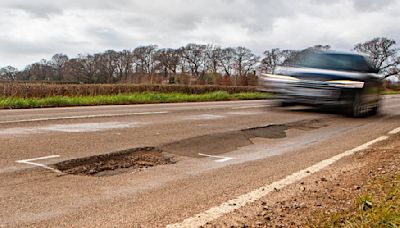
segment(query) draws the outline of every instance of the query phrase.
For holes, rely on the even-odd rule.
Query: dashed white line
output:
[[[277,189],[281,189],[302,179],[313,174],[318,172],[345,157],[355,154],[356,152],[364,150],[368,148],[372,145],[378,142],[383,141],[389,138],[388,136],[382,136],[366,143],[325,160],[319,162],[307,168],[294,173],[290,175],[285,178],[266,185],[259,188],[255,190],[223,203],[220,205],[212,208],[202,213],[194,215],[193,217],[186,219],[179,223],[167,225],[167,228],[184,227],[199,227],[220,217],[244,206],[249,203],[253,202],[260,199],[273,191]],[[397,132],[397,128],[390,133]]]
[[[201,153],[198,153],[199,156],[202,156],[214,158],[218,158],[220,159],[214,161],[220,163],[228,161],[234,159],[230,157],[225,157],[213,155],[209,155]]]
[[[29,122],[47,121],[52,120],[74,119],[96,118],[103,117],[114,117],[123,116],[140,115],[144,115],[161,114],[165,114],[170,113],[167,111],[162,111],[158,112],[137,112],[131,113],[113,114],[109,114],[89,115],[74,116],[66,117],[60,117],[44,118],[28,119],[18,120],[4,121],[0,122],[0,124],[18,123]]]
[[[21,160],[17,160],[16,163],[32,165],[32,166],[36,166],[44,168],[52,171],[58,173],[62,173],[59,170],[52,168],[44,164],[42,164],[34,162],[33,161],[49,159],[53,158],[57,158],[61,156],[58,155],[52,155],[48,156],[29,159]]]

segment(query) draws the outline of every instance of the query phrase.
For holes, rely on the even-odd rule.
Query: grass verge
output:
[[[322,217],[317,227],[400,227],[400,174],[380,178],[368,184],[372,186],[369,191],[358,196],[354,201],[353,211],[340,212],[329,216],[330,217]]]
[[[186,102],[220,101],[237,100],[244,100],[265,99],[270,97],[271,95],[267,93],[257,92],[244,92],[231,94],[222,90],[217,92],[213,92],[202,94],[167,93],[149,92],[125,94],[113,95],[82,96],[71,97],[65,96],[57,96],[42,98],[26,98],[4,97],[0,98],[0,109],[11,109],[34,108],[59,107],[76,106],[112,105],[141,104],[163,103]]]
[[[383,93],[385,95],[391,95],[400,94],[400,90],[384,90]]]

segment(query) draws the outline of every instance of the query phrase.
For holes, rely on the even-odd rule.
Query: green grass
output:
[[[385,95],[391,95],[400,94],[400,90],[384,90],[383,93]]]
[[[354,201],[354,210],[352,211],[341,212],[331,215],[328,217],[323,216],[320,223],[315,227],[400,227],[400,175],[381,178],[369,184],[374,187],[367,192],[357,197]]]
[[[0,109],[10,109],[33,108],[58,107],[75,106],[113,105],[138,104],[166,103],[181,102],[191,102],[214,101],[242,100],[265,99],[271,96],[269,93],[256,92],[247,92],[231,94],[224,91],[217,92],[201,94],[165,93],[150,92],[126,94],[112,95],[84,96],[74,97],[58,96],[42,98],[24,98],[6,97],[0,98]]]

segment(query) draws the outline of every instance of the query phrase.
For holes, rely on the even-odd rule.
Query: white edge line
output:
[[[400,127],[397,128],[389,132],[388,134],[392,135],[395,134],[400,133]]]
[[[20,120],[4,121],[0,122],[0,124],[16,123],[29,122],[45,121],[54,120],[73,119],[93,118],[104,117],[124,116],[137,115],[142,115],[161,114],[165,114],[170,113],[167,111],[162,111],[158,112],[141,112],[133,113],[113,114],[108,114],[90,115],[80,116],[62,117],[46,118],[28,119]]]
[[[389,138],[388,136],[382,136],[375,139],[350,150],[348,150],[340,154],[334,156],[330,158],[319,162],[307,168],[294,173],[281,180],[268,184],[257,189],[221,204],[221,205],[212,208],[202,213],[194,215],[193,217],[185,219],[180,223],[171,224],[166,226],[167,228],[186,227],[197,227],[205,225],[206,223],[214,220],[220,217],[244,206],[249,203],[253,202],[260,199],[270,193],[276,190],[281,189],[323,169],[331,165],[337,161],[347,156],[353,155],[355,153],[366,149],[370,146],[378,142],[385,140]]]
[[[33,166],[41,167],[52,171],[56,173],[62,173],[59,170],[52,168],[44,164],[36,163],[31,161],[42,160],[43,160],[47,159],[61,157],[58,155],[51,155],[49,156],[41,157],[29,159],[19,160],[16,161],[16,163],[32,165]]]

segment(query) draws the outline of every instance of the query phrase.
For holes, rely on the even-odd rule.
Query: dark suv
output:
[[[274,92],[283,106],[301,104],[322,107],[330,107],[339,108],[348,114],[355,117],[363,116],[377,113],[380,105],[380,94],[383,87],[382,80],[377,74],[377,70],[372,67],[369,59],[365,56],[353,53],[317,51],[308,51],[297,55],[295,59],[290,62],[285,64],[285,67],[279,67],[274,74],[262,74],[261,79],[262,88],[267,91]]]

